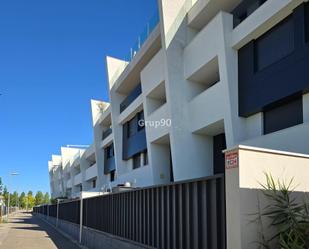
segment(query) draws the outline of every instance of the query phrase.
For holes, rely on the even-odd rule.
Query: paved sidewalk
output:
[[[0,224],[0,249],[66,249],[75,249],[79,248],[78,246],[62,235],[51,226],[42,221],[38,217],[33,216],[29,213],[23,212],[25,213],[19,213],[10,218],[9,223]]]

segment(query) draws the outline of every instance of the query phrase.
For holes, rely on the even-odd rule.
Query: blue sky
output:
[[[47,164],[52,154],[59,154],[61,145],[74,144],[92,144],[92,134],[90,106],[90,98],[108,100],[107,91],[105,65],[105,56],[110,55],[121,58],[126,55],[148,21],[157,10],[156,0],[93,0],[89,1],[81,0],[12,0],[0,2],[0,94],[0,158],[0,174],[5,184],[8,184],[8,173],[16,170],[21,174],[12,180],[12,190],[24,191],[33,190],[49,191]]]

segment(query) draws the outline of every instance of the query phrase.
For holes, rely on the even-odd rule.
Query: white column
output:
[[[305,94],[303,96],[303,121],[305,122],[309,122],[309,93]]]
[[[225,162],[225,173],[226,195],[226,231],[227,245],[227,249],[241,249],[241,234],[240,211],[240,199],[239,176],[239,151],[237,147],[236,149],[228,150],[224,152],[226,157]]]
[[[82,241],[82,237],[83,221],[83,192],[81,192],[80,195],[80,224],[79,239],[79,243],[83,242]]]

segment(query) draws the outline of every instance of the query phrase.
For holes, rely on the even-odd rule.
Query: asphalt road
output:
[[[38,217],[33,216],[29,213],[23,212],[24,213],[19,213],[10,218],[9,222],[0,224],[0,249],[63,249],[75,249],[79,248],[79,247],[61,234],[51,226],[42,221]]]

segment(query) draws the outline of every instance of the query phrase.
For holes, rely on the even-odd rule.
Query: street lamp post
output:
[[[8,200],[7,215],[7,220],[9,219],[10,207],[10,186],[11,178],[12,176],[16,176],[20,174],[16,172],[12,172],[12,174],[11,172],[9,176],[8,191]]]

